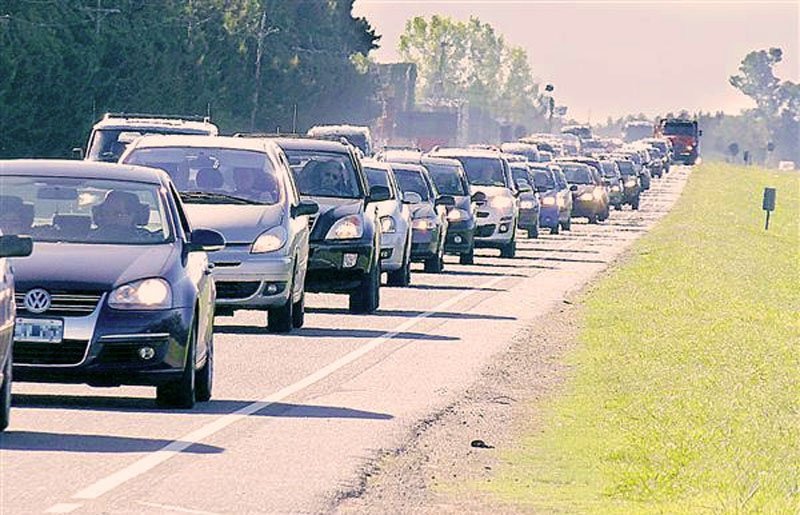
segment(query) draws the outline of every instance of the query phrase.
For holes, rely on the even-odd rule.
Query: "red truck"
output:
[[[681,119],[664,119],[660,119],[655,129],[655,137],[667,137],[672,143],[673,147],[673,162],[682,162],[688,165],[693,165],[697,160],[699,153],[699,138],[703,133],[698,128],[697,120]]]

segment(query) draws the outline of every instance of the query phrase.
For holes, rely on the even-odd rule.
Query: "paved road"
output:
[[[305,328],[290,336],[264,335],[256,324],[264,320],[257,312],[217,318],[215,396],[191,412],[156,410],[152,388],[93,389],[81,386],[15,383],[12,425],[0,439],[0,513],[125,513],[319,512],[330,509],[337,496],[353,488],[360,469],[380,450],[394,448],[414,425],[445,405],[468,386],[493,355],[504,350],[515,333],[537,316],[562,301],[566,294],[582,287],[669,209],[683,187],[689,168],[677,167],[662,180],[655,180],[639,211],[614,212],[608,222],[594,226],[573,222],[573,231],[520,242],[517,259],[500,259],[493,250],[480,253],[474,266],[460,266],[449,257],[444,275],[425,274],[415,270],[411,289],[383,288],[381,310],[372,316],[347,315],[345,296],[310,295]]]

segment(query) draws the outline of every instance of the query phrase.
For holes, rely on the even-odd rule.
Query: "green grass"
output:
[[[546,407],[542,428],[524,437],[513,450],[505,452],[498,477],[479,487],[520,508],[549,512],[735,512],[800,513],[800,204],[800,174],[710,163],[696,168],[673,212],[634,246],[634,257],[585,296],[585,319],[577,350],[567,359],[573,370],[564,393]],[[777,208],[766,233],[760,199],[765,185],[778,188]]]

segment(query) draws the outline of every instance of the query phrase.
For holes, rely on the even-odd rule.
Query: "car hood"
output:
[[[596,185],[592,184],[576,184],[577,188],[577,190],[573,192],[573,195],[578,196],[584,193],[589,192],[587,193],[592,193]]]
[[[223,234],[227,243],[239,244],[252,243],[264,231],[273,227],[283,224],[284,211],[282,205],[243,205],[221,204],[184,204],[190,221],[194,228],[205,228],[215,230]]]
[[[310,200],[315,202],[319,205],[319,209],[316,220],[311,235],[311,239],[315,240],[319,240],[323,239],[332,225],[339,219],[345,216],[363,213],[364,199],[349,199],[309,196],[303,196],[303,200]]]
[[[420,202],[422,203],[414,204],[410,205],[411,215],[413,219],[428,218],[437,218],[438,215],[434,207],[431,203],[427,202]]]
[[[117,286],[140,279],[162,275],[167,265],[179,250],[177,246],[171,244],[149,245],[113,245],[35,242],[32,255],[24,258],[14,258],[13,265],[16,285],[18,290],[27,290],[36,287],[64,290],[108,291]]]

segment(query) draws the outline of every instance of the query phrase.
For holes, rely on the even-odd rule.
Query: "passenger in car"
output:
[[[271,203],[277,202],[279,198],[277,182],[271,175],[258,168],[252,168],[238,167],[233,169],[234,193],[245,198],[256,200],[260,200]]]
[[[198,189],[205,191],[212,192],[221,189],[224,184],[223,176],[219,170],[212,168],[201,168],[197,173],[195,181]]]

